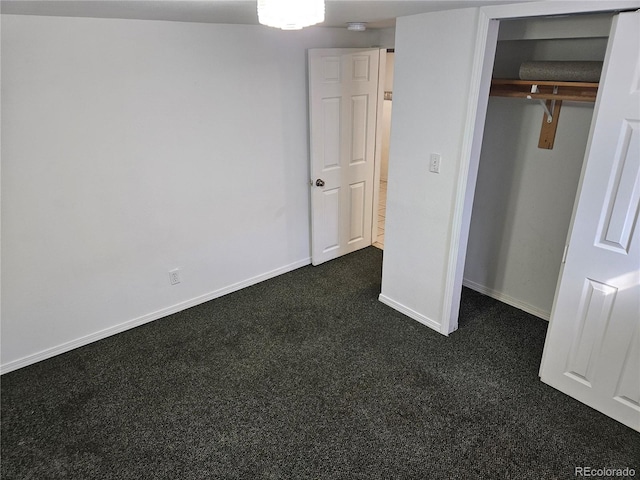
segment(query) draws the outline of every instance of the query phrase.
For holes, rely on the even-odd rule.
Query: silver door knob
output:
[[[317,187],[323,187],[325,184],[325,182],[321,179],[317,179],[315,183]]]

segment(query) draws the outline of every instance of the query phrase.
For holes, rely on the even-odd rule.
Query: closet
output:
[[[549,319],[585,153],[598,85],[597,78],[585,82],[569,83],[539,79],[520,80],[521,70],[525,62],[554,62],[561,61],[600,62],[604,59],[612,16],[607,14],[501,21],[493,73],[492,91],[489,101],[473,206],[464,275],[463,285],[545,319]]]

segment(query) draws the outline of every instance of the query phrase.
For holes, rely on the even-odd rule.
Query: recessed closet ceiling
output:
[[[28,0],[1,0],[1,13],[8,14],[134,19],[257,25],[256,0],[238,0],[234,1],[216,0]],[[367,22],[370,28],[382,28],[394,26],[397,17],[433,11],[488,5],[519,3],[531,0],[352,0],[326,0],[326,21],[321,25],[328,27],[345,27],[347,22],[356,21]]]

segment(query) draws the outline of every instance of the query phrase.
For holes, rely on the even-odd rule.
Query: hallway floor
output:
[[[377,238],[372,245],[380,249],[384,249],[385,223],[386,208],[387,192],[387,181],[380,181],[379,201],[378,206],[378,227]]]

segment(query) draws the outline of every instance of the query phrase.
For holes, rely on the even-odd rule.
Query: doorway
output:
[[[309,87],[311,220],[311,262],[315,265],[372,245],[374,203],[376,164],[376,132],[378,128],[378,108],[380,101],[381,49],[345,49],[335,48],[331,49],[312,49],[308,51]]]
[[[378,192],[378,203],[374,207],[374,215],[377,215],[377,225],[372,237],[374,246],[380,249],[384,249],[386,211],[389,152],[391,124],[393,86],[393,74],[395,50],[387,48],[385,66],[384,87],[384,98],[382,108],[381,140],[380,171],[379,181],[377,186]]]

